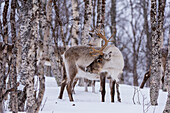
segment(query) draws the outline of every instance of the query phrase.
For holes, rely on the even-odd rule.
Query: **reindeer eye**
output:
[[[102,61],[100,59],[96,59],[98,60],[96,61],[100,63]]]

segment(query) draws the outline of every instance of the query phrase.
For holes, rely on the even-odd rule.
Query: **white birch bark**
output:
[[[162,112],[165,113],[169,113],[170,111],[170,29],[169,31],[169,39],[168,44],[169,42],[168,47],[168,56],[166,60],[166,65],[165,78],[166,78],[165,81],[165,86],[167,86],[168,96],[167,95],[167,100],[164,111]]]
[[[10,78],[10,88],[13,88],[14,86],[15,90],[14,91],[10,93],[10,99],[9,106],[12,112],[13,112],[17,113],[18,111],[18,106],[17,87],[16,88],[17,80],[17,71],[16,67],[17,57],[17,53],[16,34],[15,21],[15,17],[16,1],[14,0],[12,0],[11,5],[11,28],[12,42],[13,46],[12,53],[12,59],[11,68],[11,72],[10,76],[12,76],[8,78]]]
[[[44,98],[45,84],[44,70],[45,68],[45,61],[49,61],[48,52],[48,42],[50,28],[48,27],[49,25],[50,20],[48,18],[49,14],[48,16],[48,11],[49,9],[50,11],[52,6],[48,4],[51,4],[51,0],[48,0],[47,9],[47,15],[42,15],[45,14],[46,9],[45,6],[46,6],[45,4],[45,0],[42,0],[41,3],[42,3],[41,5],[41,9],[42,13],[40,15],[40,21],[42,24],[42,28],[43,28],[42,30],[44,34],[43,45],[42,47],[40,43],[38,47],[38,49],[39,47],[42,53],[42,55],[39,55],[40,62],[39,63],[37,67],[38,71],[37,74],[39,78],[39,90],[36,100],[35,110],[34,113],[38,113],[40,108],[40,106],[42,102],[43,96]],[[38,30],[39,20],[38,16],[39,16],[37,13],[35,21],[36,26],[35,31],[36,31],[35,36],[36,37],[38,37]],[[39,6],[38,8],[39,3],[38,5],[38,0],[34,0],[34,5],[35,13],[32,14],[36,14],[36,12],[40,12],[38,10]],[[39,40],[41,39],[39,38],[38,38]]]
[[[103,22],[102,19],[102,0],[96,0],[98,1],[97,4],[97,25],[95,26],[98,26],[94,29],[102,29],[102,25],[103,27],[102,22]],[[90,40],[89,44],[93,46],[101,47],[102,44],[101,43],[102,39],[100,38],[98,38],[92,37]]]
[[[78,1],[76,0],[72,0],[72,4],[73,16],[73,25],[72,32],[72,36],[71,40],[72,46],[74,46],[78,45],[78,41],[79,29],[79,18],[78,5]]]
[[[85,10],[84,23],[84,27],[82,35],[82,45],[87,45],[87,44],[89,40],[88,41],[89,37],[88,39],[88,33],[92,20],[92,2],[91,1],[93,0],[84,0],[85,4]]]
[[[158,105],[157,101],[159,93],[160,84],[161,66],[161,56],[160,52],[161,48],[161,37],[162,39],[161,35],[163,31],[164,12],[165,4],[165,0],[159,0],[159,5],[158,10],[159,14],[158,15],[158,19],[157,18],[157,1],[155,0],[151,0],[151,21],[152,37],[152,60],[151,69],[150,86],[150,95],[151,105]],[[157,19],[158,21],[157,23]]]
[[[31,23],[32,17],[32,2],[30,1],[25,1],[27,2],[22,1],[21,3],[20,14],[20,29],[19,29],[21,41],[22,50],[21,51],[21,74],[20,81],[22,85],[27,86],[26,90],[27,98],[26,96],[27,101],[26,106],[26,110],[28,113],[32,113],[34,109],[35,99],[33,93],[34,95],[34,80],[33,82],[34,74],[34,70],[33,63],[34,59],[33,58],[35,54],[34,52],[34,40],[33,40],[31,35],[32,33],[31,31],[32,27]],[[33,46],[33,47],[30,47],[30,45]]]
[[[161,75],[160,70],[161,65],[160,58],[160,40],[157,34],[157,21],[156,23],[157,13],[156,9],[157,5],[156,0],[151,0],[151,20],[152,36],[152,55],[151,70],[150,85],[150,97],[151,103],[152,105],[156,105],[158,104],[157,101],[159,92],[160,82],[160,73]]]

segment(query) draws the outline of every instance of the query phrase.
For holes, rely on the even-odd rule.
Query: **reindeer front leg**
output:
[[[102,98],[102,102],[105,102],[105,92],[106,94],[105,87],[105,82],[106,76],[106,72],[102,72],[101,74],[100,72],[100,85],[101,89],[100,87]]]
[[[110,90],[111,98],[111,102],[114,102],[115,89],[115,86],[116,80],[112,80],[111,78],[110,83]]]
[[[121,102],[120,94],[119,89],[119,85],[116,81],[116,84],[117,96],[118,101]]]

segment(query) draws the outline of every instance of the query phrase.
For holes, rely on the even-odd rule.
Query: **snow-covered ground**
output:
[[[92,93],[91,91],[91,87],[89,87],[89,92],[84,92],[84,87],[80,87],[76,86],[75,90],[76,94],[73,97],[75,101],[70,103],[67,93],[66,89],[65,91],[62,100],[58,99],[59,92],[61,87],[57,87],[55,79],[51,77],[46,77],[46,89],[42,105],[41,106],[40,113],[126,113],[124,112],[133,113],[162,113],[165,106],[167,95],[167,93],[163,92],[160,90],[158,105],[157,107],[151,106],[149,107],[150,104],[148,104],[149,100],[149,88],[140,89],[138,94],[137,92],[134,99],[136,104],[133,103],[134,88],[137,91],[140,88],[135,88],[133,86],[124,85],[120,85],[120,93],[122,101],[121,103],[118,102],[115,94],[115,98],[116,102],[111,104],[110,99],[110,93],[109,86],[107,83],[106,88],[106,102],[101,102],[101,97],[99,90],[99,83],[96,83],[96,93]],[[149,111],[145,112],[142,110],[146,110],[148,106]]]

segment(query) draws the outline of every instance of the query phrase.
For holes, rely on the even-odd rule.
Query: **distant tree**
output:
[[[135,19],[135,13],[134,11],[135,7],[132,1],[133,0],[130,0],[131,16],[130,24],[132,31],[132,39],[131,37],[132,45],[132,50],[133,54],[132,52],[133,56],[132,54],[133,59],[132,60],[133,64],[132,66],[133,80],[133,84],[134,86],[138,86],[139,85],[138,82],[138,71],[137,73],[138,64],[137,66],[139,59],[139,53],[141,46],[142,39],[144,32],[143,32],[144,30],[136,26],[139,26],[139,19],[142,17],[140,16],[142,15],[138,14]],[[140,34],[137,33],[140,32]]]
[[[149,16],[148,13],[149,5],[149,1],[145,0],[141,0],[141,5],[143,10],[144,24],[143,23],[144,28],[144,32],[146,36],[147,41],[146,42],[146,64],[147,62],[146,67],[146,71],[148,71],[151,65],[151,51],[150,53],[152,45],[151,35],[151,31],[149,25],[150,27],[150,21],[148,20]],[[149,86],[149,79],[148,82],[147,81],[146,86]]]

